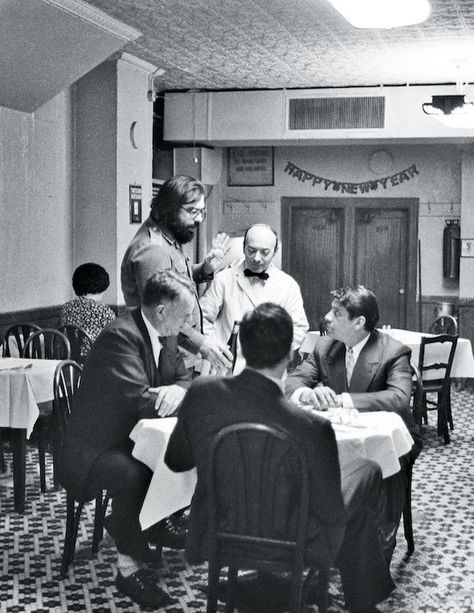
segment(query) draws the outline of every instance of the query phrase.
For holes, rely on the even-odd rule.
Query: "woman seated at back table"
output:
[[[101,266],[94,263],[85,263],[76,268],[73,274],[72,281],[73,289],[78,297],[65,303],[61,308],[59,318],[59,325],[71,324],[83,328],[94,342],[103,328],[115,318],[115,314],[110,307],[102,303],[103,294],[108,287],[110,282],[108,272]],[[90,347],[81,349],[81,354],[88,351]]]

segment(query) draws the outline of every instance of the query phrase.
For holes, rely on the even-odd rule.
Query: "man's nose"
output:
[[[324,320],[328,322],[332,322],[333,318],[332,313],[330,310],[324,317]]]
[[[257,261],[261,261],[261,257],[260,253],[256,252],[258,253],[255,253],[254,258],[253,256],[254,261],[259,262]]]

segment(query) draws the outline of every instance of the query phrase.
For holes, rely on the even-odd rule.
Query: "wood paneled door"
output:
[[[330,307],[330,291],[345,285],[363,284],[377,295],[380,313],[380,325],[389,324],[394,328],[407,328],[416,329],[417,246],[418,224],[418,199],[310,198],[282,198],[282,250],[283,268],[299,282],[311,329],[318,329],[320,321]]]

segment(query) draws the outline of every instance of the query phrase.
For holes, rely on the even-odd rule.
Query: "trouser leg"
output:
[[[362,458],[341,468],[341,485],[347,513],[347,520],[345,536],[337,558],[346,604],[351,609],[368,607],[385,599],[395,587],[390,574],[389,566],[384,555],[380,531],[381,518],[382,478],[380,467],[374,462]]]
[[[139,515],[153,472],[144,464],[133,458],[130,452],[131,447],[127,444],[103,453],[97,459],[93,466],[94,484],[99,488],[106,489],[112,499],[112,511],[105,521],[105,527],[115,542],[118,552],[140,560],[146,541],[146,536],[142,533],[139,521]]]

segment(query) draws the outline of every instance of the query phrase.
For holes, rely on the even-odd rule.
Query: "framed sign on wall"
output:
[[[274,152],[273,147],[268,146],[264,147],[228,147],[228,186],[272,186],[274,183]]]

